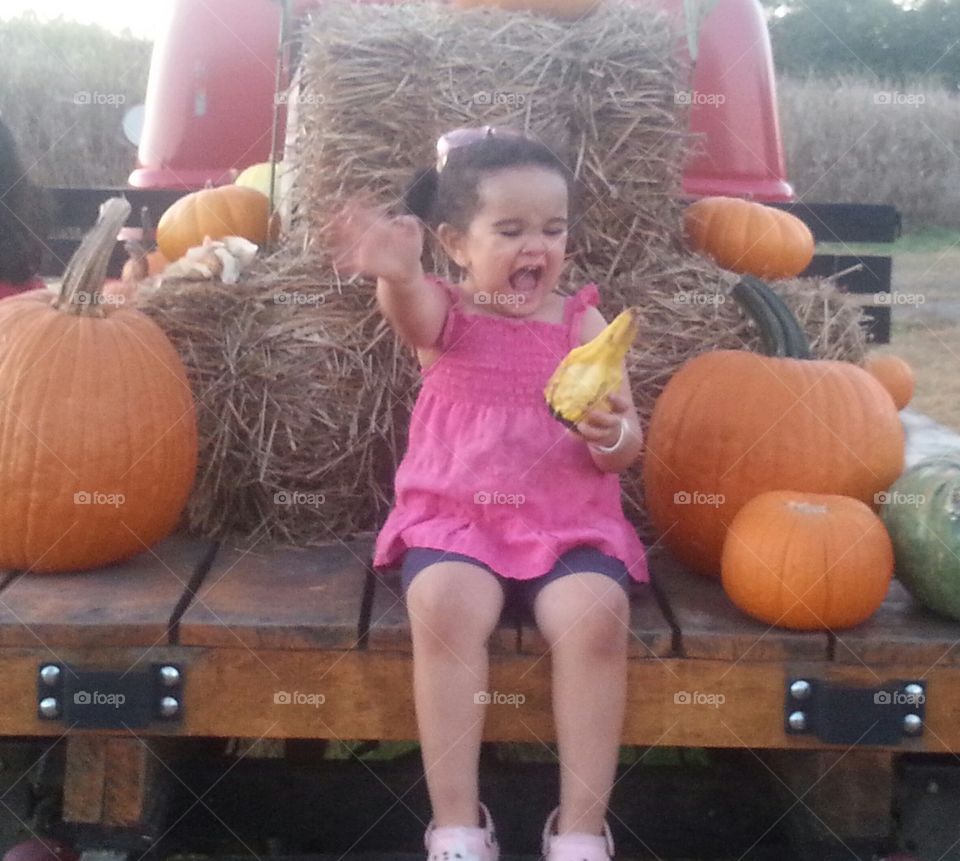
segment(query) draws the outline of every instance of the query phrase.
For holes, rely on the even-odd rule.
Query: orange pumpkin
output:
[[[909,404],[913,396],[915,385],[915,377],[911,366],[904,359],[892,354],[878,354],[874,353],[867,358],[864,364],[865,369],[880,382],[892,397],[898,410],[902,409]]]
[[[771,491],[757,496],[742,507],[733,520],[724,544],[722,562],[722,585],[730,600],[746,614],[772,625],[801,630],[831,630],[848,628],[863,622],[877,610],[885,598],[893,574],[894,558],[891,540],[880,518],[861,501],[841,496],[798,493],[791,491]]]
[[[689,360],[670,380],[655,404],[649,427],[644,464],[645,499],[651,520],[674,555],[701,574],[718,575],[726,528],[743,505],[762,492],[779,489],[850,496],[869,504],[901,474],[904,461],[904,431],[890,396],[870,374],[852,363],[793,358],[773,315],[763,316],[753,307],[753,296],[748,304],[771,343],[769,350],[785,357],[763,356],[744,350],[716,350]],[[793,315],[791,343],[800,343],[804,337]]]
[[[795,277],[808,266],[814,255],[814,239],[807,225],[797,217],[775,208],[737,198],[710,197],[701,199],[688,206],[684,214],[684,229],[691,247],[711,257],[722,267],[735,272],[752,274],[760,278],[777,279]]]
[[[268,238],[269,204],[266,196],[254,189],[235,185],[228,185],[217,188],[203,189],[184,196],[168,208],[157,225],[157,241],[160,251],[167,260],[172,262],[181,258],[189,248],[201,245],[206,235],[215,240],[230,235],[240,236],[262,246]]]
[[[136,309],[103,300],[101,289],[109,255],[131,207],[118,197],[105,204],[100,222],[88,235],[69,264],[58,296],[52,303],[46,290],[29,292],[0,303],[0,396],[4,405],[0,420],[0,567],[38,572],[73,571],[101,566],[139,553],[173,531],[189,495],[197,465],[197,432],[194,402],[184,367],[174,347],[157,324]]]
[[[457,8],[464,9],[480,7],[492,7],[512,11],[520,11],[537,13],[564,20],[575,20],[581,18],[595,10],[603,0],[453,0],[453,5]]]

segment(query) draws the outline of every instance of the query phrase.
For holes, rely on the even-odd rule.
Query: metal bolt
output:
[[[173,687],[180,683],[181,679],[180,671],[174,666],[166,665],[159,668],[160,682],[166,687]]]
[[[800,679],[793,682],[790,686],[790,693],[793,698],[797,700],[803,700],[808,698],[812,693],[812,687],[808,681]]]
[[[164,717],[171,717],[177,714],[180,709],[180,703],[176,698],[169,696],[165,696],[160,701],[160,714]]]
[[[915,735],[921,731],[923,724],[923,722],[919,715],[911,713],[905,716],[903,720],[903,729],[906,734]]]
[[[40,701],[39,706],[40,713],[47,718],[55,718],[59,716],[60,709],[58,700],[53,697],[46,697]]]
[[[791,729],[797,732],[804,732],[807,728],[807,717],[805,713],[801,711],[795,711],[788,716],[788,723]]]
[[[910,697],[918,698],[924,694],[924,689],[920,684],[914,683],[910,683],[905,686],[904,691]]]
[[[40,669],[39,673],[41,681],[48,687],[53,687],[59,682],[61,675],[60,667],[56,665],[45,665]]]

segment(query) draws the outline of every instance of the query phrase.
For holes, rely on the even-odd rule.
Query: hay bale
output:
[[[674,98],[690,71],[679,62],[678,37],[663,9],[630,0],[609,0],[580,22],[562,22],[538,15],[487,8],[456,10],[434,3],[388,5],[328,3],[318,10],[306,35],[298,98],[297,175],[292,192],[301,230],[310,235],[322,254],[324,230],[345,199],[365,192],[380,200],[395,201],[415,171],[433,163],[437,136],[454,127],[489,124],[516,127],[564,152],[582,186],[577,263],[605,279],[634,267],[678,227],[682,165],[687,143],[687,108]]]
[[[138,304],[166,331],[184,360],[198,403],[200,470],[185,518],[189,530],[219,539],[230,533],[312,546],[379,527],[392,502],[394,473],[405,448],[409,414],[417,390],[418,373],[412,352],[400,345],[380,316],[371,290],[341,282],[319,260],[286,252],[256,263],[238,285],[177,281],[141,293]],[[760,348],[759,336],[728,294],[737,278],[702,258],[677,252],[650,259],[646,268],[601,286],[603,312],[609,318],[630,304],[642,308],[641,327],[628,362],[634,396],[643,426],[647,427],[655,399],[675,371],[688,359],[710,349]],[[866,346],[857,308],[825,282],[779,282],[778,289],[801,320],[818,356],[861,361]],[[625,510],[644,538],[651,539],[637,467],[623,476]]]
[[[200,450],[198,478],[186,512],[186,527],[194,532],[219,539],[229,534],[315,545],[374,527],[390,505],[394,467],[405,444],[405,424],[417,378],[416,368],[379,314],[372,292],[345,286],[310,259],[285,253],[255,263],[238,285],[170,280],[157,289],[142,290],[137,304],[165,330],[184,360],[197,401]]]

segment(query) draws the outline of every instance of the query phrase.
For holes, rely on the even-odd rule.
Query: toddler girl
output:
[[[439,139],[437,167],[420,173],[405,197],[411,215],[389,218],[381,211],[350,207],[338,225],[338,264],[376,277],[379,306],[399,337],[415,348],[422,368],[422,386],[411,417],[408,448],[396,476],[396,503],[376,541],[374,566],[400,566],[413,643],[415,705],[433,818],[425,838],[430,859],[497,861],[498,849],[489,812],[478,799],[478,765],[488,678],[487,641],[499,620],[506,594],[528,606],[551,651],[554,714],[561,769],[560,803],[544,829],[544,855],[551,861],[607,861],[614,852],[605,816],[616,769],[625,702],[629,580],[647,580],[643,547],[622,512],[618,474],[640,455],[642,437],[627,380],[572,431],[551,416],[542,394],[549,377],[570,349],[595,337],[605,326],[594,284],[567,298],[556,291],[565,259],[572,178],[564,164],[543,144],[504,129],[459,129]],[[421,268],[422,224],[428,224],[464,275],[457,285],[426,275]]]

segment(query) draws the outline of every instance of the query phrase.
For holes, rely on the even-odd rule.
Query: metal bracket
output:
[[[45,721],[62,720],[72,727],[83,729],[105,729],[144,728],[154,721],[179,723],[183,713],[183,668],[174,664],[151,664],[142,669],[117,671],[99,669],[89,670],[67,664],[44,662],[38,667],[37,686],[37,715]]]
[[[792,677],[786,683],[784,714],[784,729],[789,734],[811,734],[827,743],[854,745],[897,745],[903,737],[916,737],[922,734],[925,714],[926,683],[919,680],[895,680],[875,688],[851,688],[836,683],[805,677]]]

